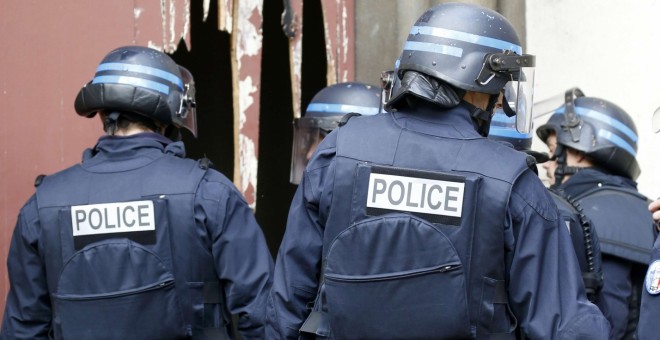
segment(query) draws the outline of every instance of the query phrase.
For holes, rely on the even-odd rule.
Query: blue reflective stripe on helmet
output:
[[[616,129],[622,132],[629,137],[632,141],[636,143],[638,139],[637,134],[631,129],[623,123],[611,117],[597,111],[585,108],[580,107],[576,107],[576,112],[579,115],[586,116],[600,121],[612,126]]]
[[[489,137],[504,137],[521,140],[533,138],[532,137],[531,133],[526,133],[528,134],[521,133],[516,130],[509,127],[503,127],[495,125],[491,125],[489,132]]]
[[[107,76],[98,76],[94,78],[92,82],[93,84],[102,83],[106,83],[123,84],[137,86],[153,90],[168,95],[170,90],[169,86],[153,81],[141,78],[122,76],[105,75]]]
[[[97,68],[96,72],[109,71],[125,71],[145,74],[161,78],[166,80],[176,85],[179,89],[183,90],[183,83],[181,79],[177,76],[171,73],[164,71],[160,69],[147,66],[123,63],[102,63]]]
[[[636,157],[636,152],[633,147],[626,141],[624,139],[613,133],[611,131],[600,129],[598,132],[598,136],[606,139],[614,144],[619,147],[625,150],[633,156]]]
[[[586,108],[576,106],[575,111],[578,115],[588,117],[599,121],[609,125],[623,133],[636,143],[638,139],[638,137],[636,133],[626,125],[620,121],[600,112]],[[565,108],[563,106],[555,112],[563,114],[565,112]]]
[[[325,112],[343,114],[354,112],[359,113],[363,115],[374,115],[378,113],[379,109],[378,107],[364,106],[341,104],[319,103],[310,103],[308,106],[306,111]]]
[[[510,50],[522,56],[522,50],[521,46],[506,41],[459,31],[452,30],[428,26],[413,26],[409,34],[412,35],[416,35],[420,34],[443,38],[451,39],[471,43],[502,50]]]
[[[418,42],[413,41],[409,41],[404,44],[404,51],[417,51],[435,53],[448,55],[456,57],[462,57],[463,49],[461,48],[450,46],[432,43]]]

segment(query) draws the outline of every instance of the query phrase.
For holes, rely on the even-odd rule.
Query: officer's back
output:
[[[556,207],[538,178],[528,167],[525,156],[486,137],[493,109],[500,101],[500,92],[512,78],[531,82],[532,76],[518,66],[503,69],[495,60],[507,59],[507,65],[533,66],[533,56],[523,55],[517,37],[509,22],[496,12],[473,5],[453,3],[436,6],[424,13],[412,28],[396,68],[400,82],[387,104],[388,113],[353,118],[325,138],[308,164],[290,208],[287,230],[277,258],[273,290],[269,302],[269,337],[295,339],[300,335],[324,338],[398,338],[407,339],[496,337],[513,338],[518,327],[526,337],[539,338],[607,337],[609,326],[596,307],[586,300],[580,274],[567,233],[560,233]],[[517,100],[507,93],[518,109],[525,100],[521,95]]]
[[[227,339],[232,337],[231,314],[238,315],[238,330],[244,338],[263,338],[264,306],[271,279],[272,261],[262,233],[247,203],[228,179],[210,167],[210,161],[185,159],[185,145],[164,135],[176,136],[179,128],[186,128],[196,135],[194,85],[191,74],[163,53],[146,47],[126,46],[111,51],[102,61],[93,80],[81,89],[75,103],[77,114],[86,117],[100,116],[106,136],[100,137],[94,148],[86,150],[81,163],[37,180],[35,193],[21,210],[13,236],[7,262],[11,287],[8,295],[2,330],[2,338],[57,339],[158,339],[201,338]]]

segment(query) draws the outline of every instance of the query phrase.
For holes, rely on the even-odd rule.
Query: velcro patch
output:
[[[463,210],[465,187],[465,177],[417,170],[383,167],[376,167],[371,168],[367,198],[367,214],[373,216],[385,214],[394,211],[407,212],[421,217],[430,222],[454,225],[460,225]]]
[[[71,222],[75,248],[80,249],[90,243],[110,238],[128,238],[140,243],[147,244],[155,242],[155,235],[156,221],[153,201],[139,201],[71,206]]]
[[[645,282],[645,286],[648,293],[652,295],[656,295],[660,293],[660,260],[655,260],[649,267],[646,274]]]

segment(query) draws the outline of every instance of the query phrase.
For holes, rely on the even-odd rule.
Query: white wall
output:
[[[642,193],[653,199],[660,197],[660,134],[653,134],[651,127],[651,115],[660,105],[660,0],[532,0],[526,2],[527,53],[537,55],[535,102],[563,92],[570,87],[577,86],[588,96],[598,97],[615,103],[631,115],[635,121],[639,137],[637,159],[642,170],[637,186]],[[536,150],[547,150],[546,146],[536,137],[533,146]],[[544,123],[550,116],[545,116],[535,121],[536,126]]]

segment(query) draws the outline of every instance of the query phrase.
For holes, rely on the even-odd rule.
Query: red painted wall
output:
[[[73,109],[74,100],[80,87],[91,79],[97,65],[106,53],[115,47],[133,44],[162,46],[164,39],[160,1],[84,1],[68,0],[48,1],[26,0],[0,1],[0,112],[2,119],[0,132],[0,316],[3,312],[6,296],[9,287],[5,263],[11,236],[19,209],[33,192],[34,178],[40,174],[49,174],[80,161],[83,150],[93,145],[102,132],[100,120],[80,118]],[[183,5],[184,1],[177,1],[177,7]]]

